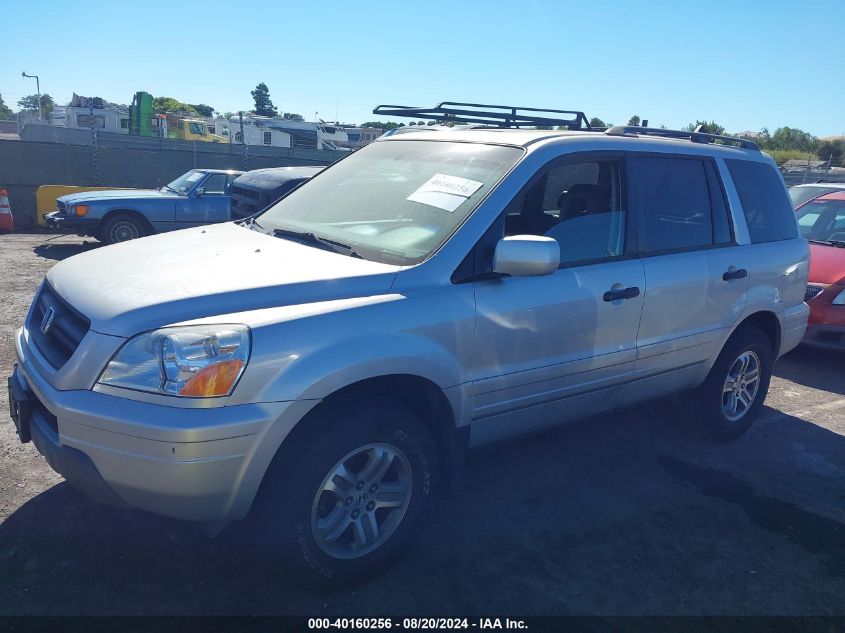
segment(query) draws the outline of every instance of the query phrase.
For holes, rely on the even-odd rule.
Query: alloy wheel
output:
[[[407,457],[397,447],[380,443],[366,445],[351,451],[332,468],[319,487],[312,506],[311,519],[312,534],[318,546],[330,556],[342,559],[358,558],[377,549],[393,534],[401,522],[410,502],[412,489],[412,471]]]
[[[724,414],[729,421],[734,422],[740,420],[752,407],[759,389],[761,378],[761,365],[759,357],[752,351],[748,350],[739,355],[730,368],[723,387],[722,398],[722,406]]]
[[[118,221],[111,227],[110,234],[111,241],[115,243],[137,239],[140,235],[138,228],[134,223],[127,221]]]

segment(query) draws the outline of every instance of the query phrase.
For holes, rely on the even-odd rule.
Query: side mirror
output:
[[[194,193],[195,196],[203,196],[205,193],[205,189],[202,187],[200,187],[196,189]]]
[[[560,249],[559,244],[555,239],[543,236],[518,235],[504,238],[497,243],[493,259],[493,272],[513,276],[538,276],[551,274],[558,269],[560,261]]]

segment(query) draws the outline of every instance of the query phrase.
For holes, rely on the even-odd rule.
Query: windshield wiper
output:
[[[163,186],[158,189],[166,189],[173,192],[178,194],[181,195],[179,191],[173,188],[168,185],[161,185]]]
[[[304,243],[320,247],[324,249],[350,256],[356,258],[363,258],[359,254],[354,251],[351,246],[337,241],[321,237],[311,232],[277,228],[273,230],[273,235],[279,237],[291,238],[302,241]]]
[[[237,220],[236,223],[249,228],[255,227],[261,230],[267,230],[257,221],[257,217],[253,215]]]
[[[826,245],[829,245],[842,248],[845,248],[845,241],[839,240],[830,240],[812,239],[808,239],[808,242]]]

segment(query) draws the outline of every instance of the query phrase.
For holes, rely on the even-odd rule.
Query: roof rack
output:
[[[684,131],[633,126],[616,126],[609,129],[604,133],[613,136],[642,135],[655,136],[669,138],[686,139],[692,142],[707,144],[720,141],[724,144],[732,144],[740,148],[760,151],[759,146],[753,141],[743,138],[699,132],[699,128],[693,131]]]
[[[456,102],[442,102],[431,108],[391,105],[379,105],[373,110],[373,114],[460,123],[481,124],[496,127],[549,126],[565,126],[570,129],[579,129],[596,130],[590,127],[588,120],[583,112],[575,111],[520,107]],[[548,115],[570,115],[568,118]]]

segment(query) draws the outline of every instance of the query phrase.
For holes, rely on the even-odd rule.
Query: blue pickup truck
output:
[[[44,216],[49,227],[85,236],[92,236],[107,244],[122,242],[155,233],[232,220],[230,191],[234,180],[244,172],[231,170],[193,169],[166,185],[154,190],[113,190],[85,192],[58,197],[57,210]]]

